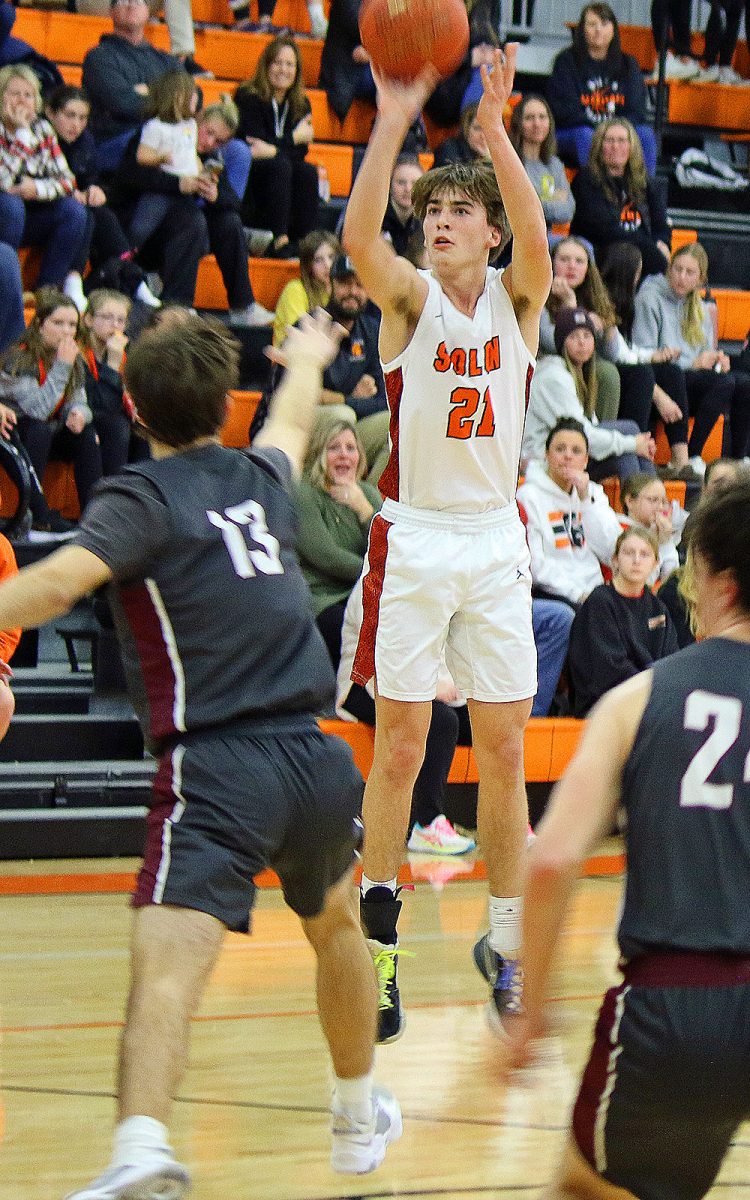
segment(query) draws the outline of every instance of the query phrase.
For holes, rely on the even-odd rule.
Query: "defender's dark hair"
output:
[[[227,415],[227,392],[238,385],[240,346],[222,323],[186,312],[165,320],[143,333],[129,349],[125,367],[125,381],[146,431],[162,443],[175,448],[185,447],[197,439],[217,434]]]

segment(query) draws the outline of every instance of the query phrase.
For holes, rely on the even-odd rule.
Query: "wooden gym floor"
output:
[[[401,960],[400,979],[409,1020],[402,1040],[377,1052],[376,1077],[394,1089],[403,1105],[405,1133],[376,1174],[357,1178],[338,1177],[328,1168],[328,1076],[324,1048],[313,1008],[313,958],[277,889],[260,891],[253,938],[230,935],[194,1026],[191,1063],[174,1108],[172,1134],[178,1157],[193,1168],[195,1200],[353,1200],[364,1197],[512,1200],[536,1196],[551,1175],[565,1136],[567,1118],[601,992],[615,977],[616,948],[611,936],[622,886],[611,844],[600,875],[582,881],[566,934],[554,1001],[558,1027],[539,1065],[505,1086],[497,1078],[497,1044],[485,1027],[483,1009],[484,987],[471,962],[472,943],[485,926],[485,884],[471,876],[471,862],[447,864],[460,872],[448,882],[443,862],[412,856],[415,892],[406,895],[401,925],[402,944],[415,955]],[[134,860],[0,865],[0,1200],[57,1200],[98,1174],[108,1162],[113,1114],[114,1061],[127,984],[129,912],[124,888]],[[750,1198],[750,1125],[742,1128],[711,1198]]]

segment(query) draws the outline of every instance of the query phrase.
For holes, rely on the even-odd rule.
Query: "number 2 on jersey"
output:
[[[258,571],[264,574],[284,574],[284,568],[279,554],[280,546],[275,536],[268,530],[265,511],[259,503],[251,500],[244,503],[226,508],[224,515],[212,510],[207,510],[207,517],[211,524],[220,529],[227,550],[235,571],[240,578],[253,578]],[[249,526],[249,537],[264,549],[251,549],[248,545],[242,526]]]
[[[449,403],[453,406],[449,413],[446,437],[461,440],[466,440],[472,437],[493,437],[495,430],[494,416],[489,386],[485,390],[481,400],[482,406],[480,414],[480,393],[478,389],[460,386],[454,389],[449,398]]]
[[[742,705],[739,699],[698,690],[690,693],[686,699],[684,715],[684,729],[704,731],[713,718],[713,728],[708,737],[692,759],[682,778],[680,789],[680,806],[685,807],[705,807],[717,810],[729,809],[734,797],[733,783],[709,783],[708,778],[739,737],[742,718]],[[750,751],[744,763],[743,782],[750,782]]]

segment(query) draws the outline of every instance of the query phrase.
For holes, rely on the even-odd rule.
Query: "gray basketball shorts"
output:
[[[239,725],[187,735],[162,755],[154,783],[144,858],[132,902],[134,907],[162,904],[195,909],[216,917],[231,931],[248,932],[256,889],[253,878],[268,866],[278,874],[286,903],[302,918],[312,918],[322,912],[326,891],[350,869],[361,840],[359,817],[364,784],[347,743],[322,733],[313,718],[297,717],[293,720]]]
[[[593,1045],[573,1111],[573,1136],[583,1156],[604,1179],[633,1193],[640,1200],[698,1200],[710,1190],[739,1124],[750,1117],[750,982],[730,982],[731,973],[712,973],[709,962],[714,956],[719,964],[726,956],[685,955],[681,985],[646,985],[626,982],[606,992],[596,1023]],[[691,961],[699,964],[688,985]]]

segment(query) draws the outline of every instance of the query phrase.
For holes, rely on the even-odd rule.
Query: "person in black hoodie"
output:
[[[557,54],[547,89],[547,97],[555,119],[558,151],[574,165],[584,166],[588,161],[594,132],[602,121],[615,117],[627,117],[635,127],[642,142],[644,158],[649,175],[653,175],[656,167],[657,147],[653,128],[646,122],[646,91],[640,68],[635,58],[622,51],[617,19],[611,7],[604,3],[591,3],[584,6],[573,34],[573,45]]]
[[[645,584],[657,563],[658,545],[652,531],[632,525],[618,537],[612,561],[612,582],[595,588],[577,612],[571,627],[568,656],[568,666],[573,696],[573,716],[582,718],[606,692],[678,649],[677,636],[667,609]]]
[[[669,264],[671,232],[662,193],[646,173],[640,140],[634,126],[626,119],[616,118],[600,125],[593,138],[589,163],[576,174],[571,186],[576,205],[570,232],[590,241],[598,258],[607,246],[615,242],[628,242],[636,245],[642,254],[642,276],[663,274]]]

